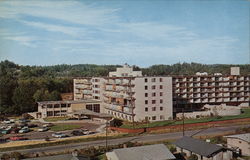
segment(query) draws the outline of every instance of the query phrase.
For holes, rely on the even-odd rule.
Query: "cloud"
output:
[[[5,36],[4,39],[15,41],[16,41],[23,45],[30,47],[35,47],[35,44],[33,43],[36,39],[35,37],[27,36],[23,36],[19,35],[21,36]]]
[[[95,25],[99,26],[108,23],[117,18],[114,14],[119,9],[113,9],[97,7],[92,6],[88,5],[83,5],[85,4],[75,1],[19,1],[2,1],[0,8],[0,18],[15,19],[22,19],[23,16],[29,16],[59,20],[76,24],[91,25]]]
[[[46,31],[55,32],[59,32],[69,35],[73,36],[77,36],[81,35],[81,37],[84,33],[84,29],[83,28],[75,27],[71,27],[60,25],[49,24],[40,22],[35,22],[31,21],[33,22],[25,21],[19,21],[21,22],[25,24],[25,25],[29,25],[30,26],[42,29],[45,29]]]

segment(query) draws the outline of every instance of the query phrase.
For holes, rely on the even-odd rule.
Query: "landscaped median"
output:
[[[184,121],[185,125],[185,129],[196,129],[199,127],[203,127],[201,128],[208,127],[218,125],[234,124],[239,123],[250,123],[250,108],[246,108],[248,109],[243,109],[243,113],[239,115],[233,116],[213,117],[204,118],[196,119],[187,119]],[[111,130],[113,130],[126,133],[139,133],[151,131],[166,129],[172,129],[172,131],[177,131],[177,130],[182,128],[183,124],[182,126],[183,121],[179,120],[180,121],[163,121],[148,123],[135,123],[134,128],[133,127],[132,123],[123,124],[121,127],[110,127]]]
[[[104,140],[105,138],[105,133],[97,133],[99,134],[92,135],[88,135],[73,137],[64,138],[58,139],[54,139],[49,141],[41,140],[35,140],[17,141],[13,141],[5,143],[0,144],[0,152],[11,151],[19,150],[23,149],[27,149],[45,147],[59,145],[74,143],[85,142],[97,140]],[[127,134],[109,133],[108,136],[108,138],[113,138],[111,139],[118,138],[119,138],[127,136],[135,136],[133,135]]]

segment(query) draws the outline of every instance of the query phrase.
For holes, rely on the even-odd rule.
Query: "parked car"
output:
[[[8,119],[7,119],[3,121],[3,123],[8,124],[14,123]]]
[[[12,128],[11,131],[11,133],[18,133],[20,129],[18,128]]]
[[[2,130],[1,133],[4,134],[8,134],[12,131],[9,129],[4,129],[6,130]]]
[[[52,127],[54,125],[51,123],[47,123],[42,125],[44,126],[42,127]]]
[[[53,133],[52,136],[56,138],[62,138],[67,137],[67,135],[63,133],[59,132],[55,132],[57,133]]]
[[[84,135],[82,131],[76,130],[72,131],[71,134],[75,136],[79,136]]]
[[[50,129],[47,127],[41,127],[43,128],[39,128],[38,131],[41,132],[48,131]]]
[[[0,138],[0,143],[5,143],[6,141],[6,139],[2,138]]]
[[[87,135],[92,134],[94,134],[96,132],[90,131],[87,129],[82,129],[83,134]]]
[[[27,119],[22,119],[24,118],[20,119],[19,118],[19,123],[27,123],[31,121]]]
[[[39,125],[35,124],[32,123],[27,125],[29,126],[27,127],[32,128],[37,127]]]
[[[25,140],[29,139],[28,138],[20,136],[15,136],[8,138],[12,141]]]
[[[26,133],[30,131],[31,130],[27,127],[22,128],[20,131],[19,129],[19,133]]]

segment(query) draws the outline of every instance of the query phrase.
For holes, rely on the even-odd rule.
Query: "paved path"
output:
[[[181,137],[182,136],[182,132],[175,132],[173,133],[153,134],[147,134],[138,136],[121,138],[115,139],[109,139],[108,142],[109,145],[112,145],[124,143],[129,141],[133,142],[137,141],[138,142],[153,142],[165,140],[176,139]],[[36,148],[21,150],[16,150],[16,152],[26,153],[47,152],[58,152],[67,150],[71,150],[85,148],[92,146],[105,146],[105,140],[96,140],[98,141],[83,142],[79,143],[75,143],[63,145],[53,146],[48,147]],[[250,127],[250,125],[237,125],[237,126],[217,127],[213,128],[209,128],[200,132],[200,130],[187,131],[186,130],[185,135],[190,136],[196,133],[199,133],[195,135],[198,136],[213,135],[222,134],[226,134],[224,133],[232,132],[241,127]],[[7,153],[5,152],[0,152],[0,154]]]

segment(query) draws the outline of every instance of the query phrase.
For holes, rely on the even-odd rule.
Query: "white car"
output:
[[[43,128],[39,128],[38,131],[41,132],[48,131],[50,129],[46,127],[41,127]]]
[[[52,136],[56,138],[62,138],[67,137],[67,135],[60,132],[55,132],[57,133],[53,133]]]
[[[8,124],[14,123],[9,120],[4,120],[3,123]]]

